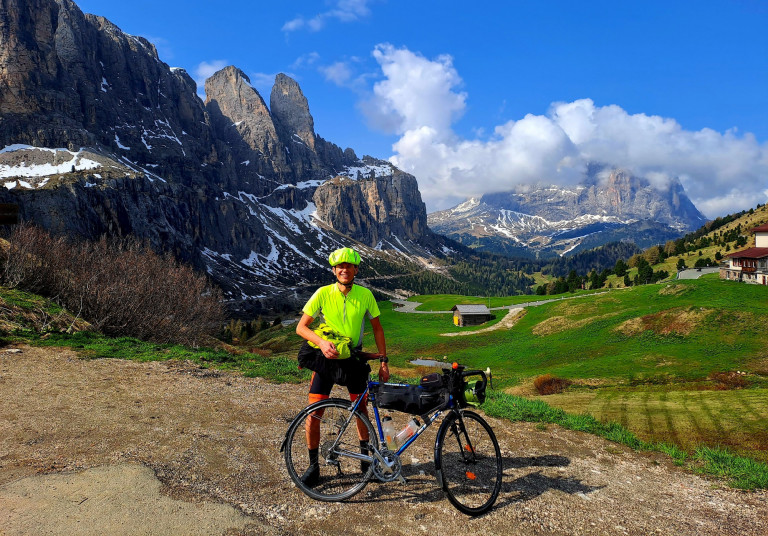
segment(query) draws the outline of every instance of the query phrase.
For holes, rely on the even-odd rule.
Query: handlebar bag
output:
[[[442,379],[448,391],[453,397],[457,405],[461,408],[465,408],[469,406],[477,406],[485,401],[486,396],[485,393],[486,386],[484,386],[482,381],[476,381],[473,386],[460,375],[447,372]]]
[[[443,388],[444,384],[442,374],[436,372],[425,375],[421,378],[420,382],[420,386],[429,391],[435,391]]]

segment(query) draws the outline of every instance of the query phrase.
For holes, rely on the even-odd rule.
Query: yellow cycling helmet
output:
[[[332,267],[342,263],[350,263],[355,265],[359,265],[361,261],[361,258],[359,254],[351,248],[346,247],[335,250],[329,255],[329,262]]]

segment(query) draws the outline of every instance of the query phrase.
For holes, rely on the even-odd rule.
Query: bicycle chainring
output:
[[[391,469],[391,473],[387,472],[378,459],[374,456],[373,473],[376,478],[383,482],[392,482],[400,477],[402,466],[399,456],[395,453],[385,448],[379,451],[382,457],[385,461],[388,469]]]

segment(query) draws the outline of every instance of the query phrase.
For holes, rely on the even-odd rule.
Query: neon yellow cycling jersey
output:
[[[378,317],[380,313],[378,306],[370,290],[355,284],[346,296],[340,291],[336,283],[318,288],[302,309],[304,313],[315,318],[319,313],[323,314],[326,323],[336,331],[351,338],[353,342],[352,347],[357,348],[361,347],[364,328],[364,320]]]

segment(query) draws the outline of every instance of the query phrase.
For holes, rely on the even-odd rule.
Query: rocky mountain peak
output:
[[[217,138],[225,141],[236,163],[248,163],[238,169],[236,181],[239,189],[246,189],[260,195],[265,194],[270,188],[265,185],[258,186],[259,177],[276,175],[281,183],[293,182],[293,178],[284,148],[271,114],[259,92],[250,85],[250,79],[239,69],[233,66],[228,66],[215,73],[205,81],[206,105]]]
[[[223,289],[233,309],[253,311],[268,303],[284,305],[327,274],[327,254],[335,248],[359,241],[355,247],[415,252],[429,257],[446,243],[426,229],[426,211],[413,177],[403,174],[386,162],[358,158],[352,149],[343,149],[315,134],[307,100],[295,80],[278,74],[268,107],[245,73],[233,66],[221,69],[205,82],[205,103],[198,97],[196,84],[184,70],[170,67],[159,59],[156,48],[144,38],[128,35],[103,17],[83,14],[71,0],[0,0],[0,187],[0,202],[18,204],[20,218],[66,236],[91,239],[105,235],[134,236],[207,272]],[[327,181],[342,174],[347,180]]]
[[[281,72],[276,77],[270,96],[270,108],[274,117],[283,127],[290,138],[296,136],[313,151],[315,150],[315,141],[314,122],[309,110],[308,102],[296,81]]]
[[[278,153],[276,150],[280,142],[271,114],[258,91],[250,85],[250,79],[239,69],[233,66],[228,66],[208,78],[205,83],[206,105],[220,132],[228,139],[233,137],[227,133],[233,129],[252,150],[267,154]]]
[[[470,246],[516,255],[560,255],[620,240],[632,241],[642,248],[661,243],[701,226],[707,221],[688,198],[681,183],[676,178],[657,185],[626,170],[593,164],[579,185],[568,187],[549,186],[521,187],[511,191],[488,194],[465,202],[451,209],[430,214],[427,222],[433,230]]]

